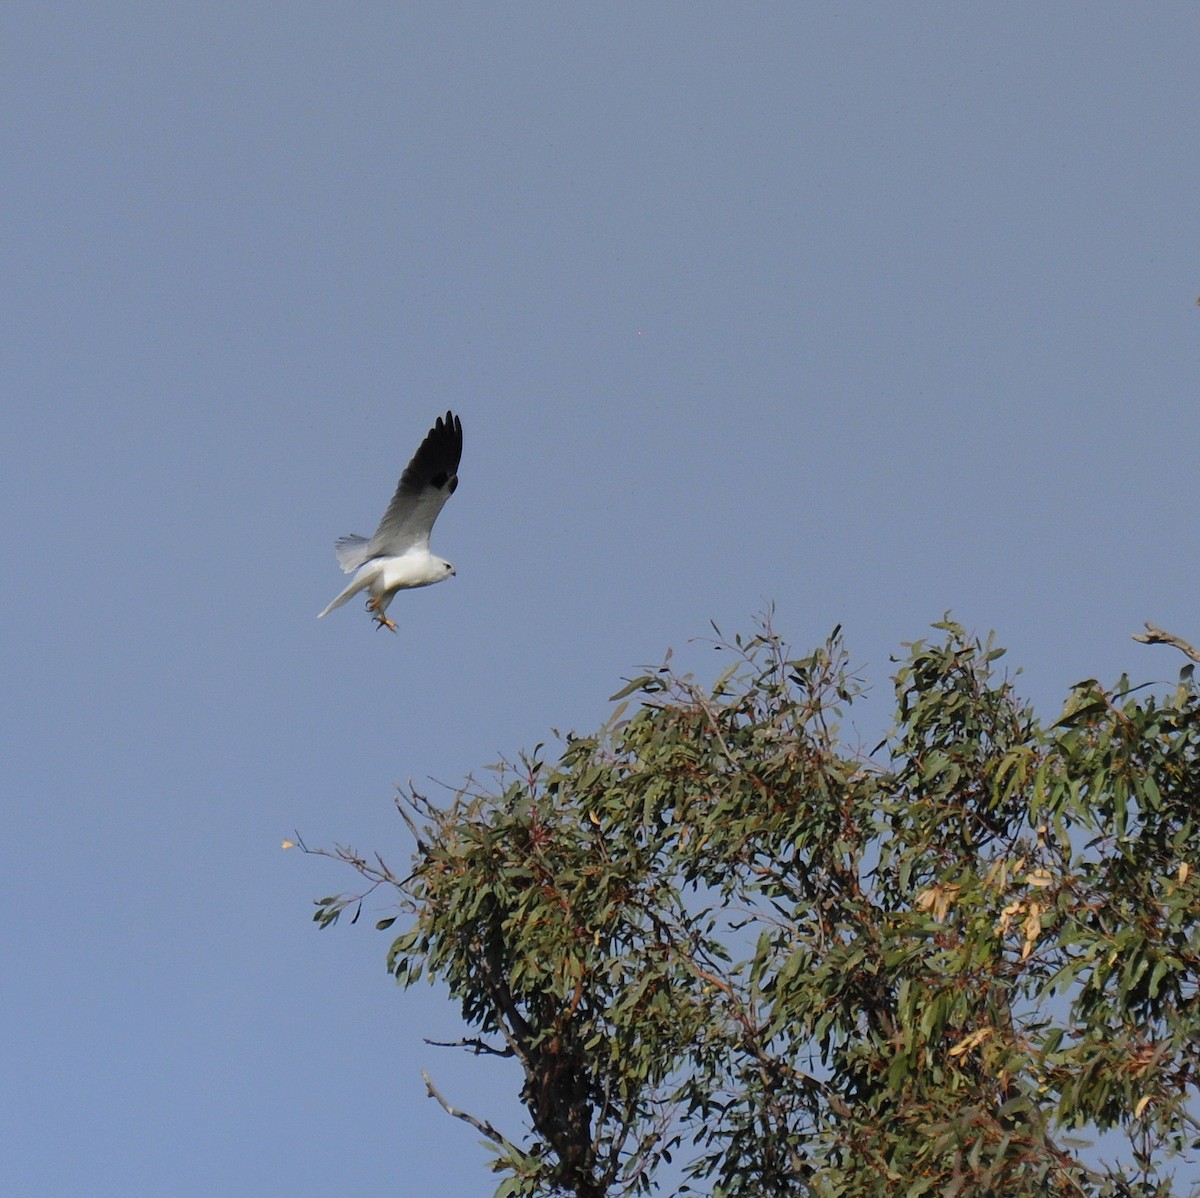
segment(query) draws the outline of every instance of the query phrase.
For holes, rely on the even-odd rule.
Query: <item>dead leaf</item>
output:
[[[916,896],[915,905],[918,911],[929,913],[939,922],[943,922],[950,908],[962,888],[955,884],[941,884],[935,883]]]
[[[1029,906],[1028,913],[1022,927],[1023,937],[1021,956],[1023,960],[1029,956],[1042,929],[1041,919],[1042,905],[1033,901]]]
[[[994,1029],[990,1027],[984,1027],[971,1032],[950,1049],[949,1054],[952,1058],[958,1058],[984,1042],[992,1036]]]

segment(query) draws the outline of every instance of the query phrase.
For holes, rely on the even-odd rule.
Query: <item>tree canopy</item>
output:
[[[528,1125],[505,1131],[451,1105],[428,1078],[429,1093],[491,1144],[502,1196],[599,1198],[660,1192],[730,1195],[1148,1195],[1186,1192],[1200,1128],[1191,1111],[1200,1065],[1200,700],[1188,665],[1175,686],[1076,684],[1052,722],[1041,722],[996,664],[1003,651],[946,620],[896,664],[894,727],[870,752],[847,742],[840,727],[861,691],[838,631],[813,654],[794,656],[765,619],[754,635],[721,644],[730,665],[712,687],[677,675],[669,664],[630,681],[606,725],[592,736],[568,735],[553,761],[541,748],[440,805],[412,789],[397,799],[417,846],[404,872],[344,848],[332,851],[363,875],[357,893],[320,899],[315,918],[324,927],[379,886],[391,891],[400,911],[378,922],[394,934],[386,965],[402,985],[439,978],[461,1006],[467,1051],[507,1055],[517,1063]],[[1102,1132],[1110,1163],[1080,1144]]]

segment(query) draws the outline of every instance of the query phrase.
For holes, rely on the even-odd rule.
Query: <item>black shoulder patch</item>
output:
[[[430,480],[431,485],[438,489],[444,488],[449,477],[446,472],[439,472],[433,476]]]

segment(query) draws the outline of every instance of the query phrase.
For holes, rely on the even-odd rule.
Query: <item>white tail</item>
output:
[[[323,611],[319,613],[317,618],[322,618],[332,611],[346,603],[356,593],[370,585],[375,575],[369,571],[357,576]]]

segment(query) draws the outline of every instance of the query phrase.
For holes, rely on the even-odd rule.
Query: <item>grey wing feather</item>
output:
[[[427,547],[431,529],[444,504],[457,487],[457,474],[462,452],[462,428],[460,419],[448,411],[444,417],[439,417],[403,472],[394,496],[373,537],[363,546],[360,538],[342,538],[338,544],[338,559],[347,572],[371,557],[381,555],[398,555],[418,546]]]

